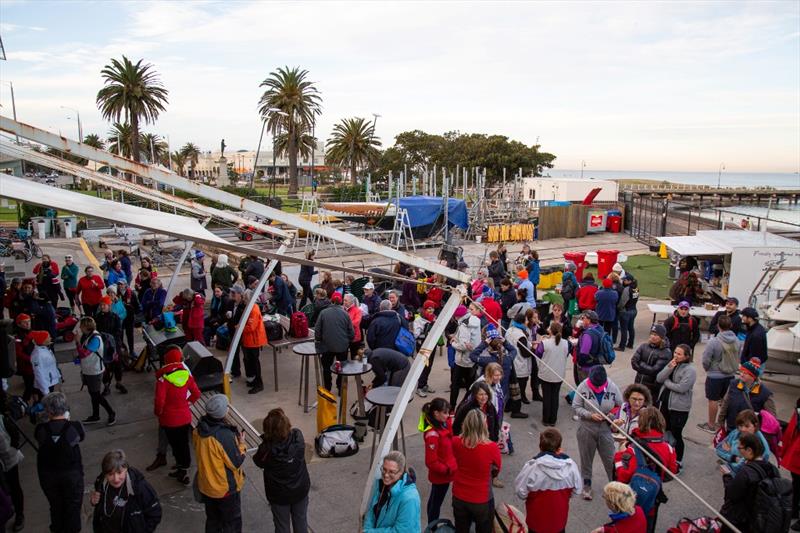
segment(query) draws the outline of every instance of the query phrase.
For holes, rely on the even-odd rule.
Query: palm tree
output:
[[[332,136],[326,143],[326,161],[332,165],[342,167],[349,166],[352,186],[357,184],[357,168],[366,166],[379,159],[380,153],[378,149],[381,145],[380,139],[374,137],[374,123],[361,118],[344,119],[339,123],[335,125]]]
[[[306,132],[312,129],[316,115],[320,114],[321,97],[313,82],[307,80],[308,72],[297,67],[291,69],[287,66],[272,72],[259,86],[266,88],[259,102],[259,111],[273,137],[279,136],[283,131],[288,132],[286,150],[289,161],[289,196],[296,196],[298,189],[297,171],[298,143],[298,132]],[[280,113],[274,111],[279,109]]]
[[[303,158],[308,158],[312,155],[312,151],[316,140],[307,130],[302,130],[298,128],[295,132],[295,137],[294,141],[299,156]],[[289,142],[288,133],[284,132],[276,136],[274,147],[276,154],[281,157],[288,154],[288,140]]]
[[[134,142],[133,135],[133,130],[130,124],[126,122],[124,123],[115,122],[112,126],[108,133],[108,149],[111,153],[125,157],[130,158],[133,151]]]
[[[145,157],[144,157],[149,163],[154,164],[160,162],[164,159],[164,155],[167,151],[167,144],[158,134],[152,133],[146,133],[141,135],[141,150]]]
[[[185,159],[186,163],[189,163],[190,167],[189,177],[194,179],[194,169],[197,164],[200,153],[200,150],[198,146],[191,142],[187,142],[180,150]]]
[[[172,161],[180,176],[184,176],[184,169],[186,162],[186,158],[182,151],[176,151],[172,153]]]
[[[106,149],[105,148],[105,141],[96,134],[88,134],[83,138],[83,143],[90,147],[102,150]]]
[[[142,119],[146,123],[154,123],[160,112],[164,112],[167,102],[168,90],[161,84],[158,74],[153,70],[151,64],[143,64],[141,59],[135,64],[123,55],[122,60],[111,59],[111,64],[104,67],[101,72],[105,85],[97,94],[96,102],[104,118],[119,122],[123,117],[125,122],[130,122],[132,133],[131,153],[135,161],[140,161],[139,142],[139,124]]]

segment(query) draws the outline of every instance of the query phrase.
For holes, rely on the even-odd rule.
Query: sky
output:
[[[796,172],[800,170],[800,2],[793,0],[773,2],[387,2],[105,1],[97,2],[0,0],[0,31],[8,59],[0,62],[0,113],[11,115],[8,81],[13,83],[19,120],[76,138],[77,130],[73,108],[80,110],[84,133],[106,134],[110,127],[97,110],[95,100],[102,83],[100,72],[113,56],[151,62],[170,92],[168,110],[144,130],[169,136],[172,150],[190,140],[205,150],[217,150],[223,137],[229,150],[255,150],[261,128],[256,106],[263,89],[258,86],[277,66],[301,66],[322,93],[323,113],[317,124],[317,136],[324,140],[337,122],[346,117],[378,117],[375,134],[389,147],[399,132],[418,129],[431,133],[453,131],[501,134],[557,155],[556,168],[576,169],[585,161],[588,169],[716,172],[722,161],[729,172]]]

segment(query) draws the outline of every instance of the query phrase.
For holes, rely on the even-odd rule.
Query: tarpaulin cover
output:
[[[442,214],[443,202],[443,197],[419,196],[399,198],[399,207],[407,210],[411,227],[414,228],[433,225]],[[456,226],[465,230],[469,228],[467,210],[465,201],[460,199],[448,198],[448,221],[450,226]]]

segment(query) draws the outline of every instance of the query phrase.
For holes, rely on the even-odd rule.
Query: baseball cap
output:
[[[738,298],[731,296],[727,298],[726,297],[726,302],[731,302],[738,306],[739,302]]]
[[[678,305],[679,308],[687,308],[687,309],[691,307],[688,301],[681,301]]]

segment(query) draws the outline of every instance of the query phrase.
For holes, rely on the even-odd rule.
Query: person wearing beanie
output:
[[[718,419],[729,432],[736,428],[736,418],[739,413],[748,409],[758,412],[765,410],[776,417],[777,413],[772,391],[760,379],[763,372],[761,361],[756,357],[742,363],[739,369],[739,377],[731,382],[727,392],[720,406]]]
[[[755,358],[760,360],[761,365],[765,364],[768,358],[767,333],[765,327],[759,323],[759,316],[757,310],[751,307],[747,307],[741,311],[742,321],[746,334],[742,347],[742,351],[740,355],[740,361],[743,363]]]
[[[667,333],[667,339],[672,348],[681,344],[686,344],[693,350],[700,338],[699,323],[698,319],[690,315],[690,304],[686,301],[682,301],[678,304],[678,308],[664,322],[664,327]]]
[[[496,363],[501,366],[503,375],[500,384],[503,397],[506,401],[513,418],[528,418],[527,414],[520,411],[521,403],[519,399],[515,400],[511,397],[510,386],[511,382],[517,383],[517,378],[514,372],[514,361],[518,354],[517,347],[501,336],[497,328],[490,324],[486,329],[485,339],[472,350],[469,356],[470,360],[478,365],[479,370],[483,371],[490,363]],[[498,415],[501,424],[503,419],[503,410],[499,410]],[[509,451],[514,450],[509,444]]]
[[[30,357],[33,369],[34,381],[34,387],[39,400],[50,392],[53,392],[55,386],[61,382],[61,375],[59,371],[56,359],[50,348],[52,342],[49,332],[45,331],[34,331],[30,333],[30,337],[35,345]]]
[[[454,333],[449,336],[449,344],[455,350],[454,357],[454,363],[451,369],[450,400],[450,405],[454,406],[458,405],[458,396],[460,389],[464,389],[468,392],[471,385],[475,380],[475,364],[470,358],[471,351],[476,347],[477,343],[473,344],[475,338],[473,334],[477,322],[478,339],[480,334],[480,320],[468,311],[467,307],[462,304],[457,307],[454,313],[454,319],[457,325]]]
[[[14,325],[15,351],[17,373],[22,377],[24,385],[24,390],[22,396],[27,403],[30,400],[34,392],[34,376],[33,367],[31,363],[31,355],[35,347],[35,345],[31,337],[31,316],[25,313],[21,313],[16,316]]]
[[[197,250],[191,260],[190,287],[195,293],[200,293],[204,298],[206,289],[208,288],[207,275],[204,264],[204,260],[205,254],[201,251]]]
[[[612,266],[612,272],[617,274],[620,278],[624,277],[626,273],[619,261]]]
[[[602,282],[602,288],[597,291],[594,295],[595,301],[595,310],[598,316],[599,322],[606,333],[613,335],[617,321],[617,305],[619,298],[619,293],[613,288],[613,284],[611,278],[605,278]]]
[[[666,330],[662,324],[655,324],[651,327],[649,337],[647,342],[641,344],[635,351],[631,359],[631,366],[636,372],[634,382],[646,385],[649,389],[653,398],[657,399],[661,387],[656,380],[658,374],[672,359],[672,354],[667,336]]]
[[[189,438],[191,430],[192,415],[189,406],[199,399],[201,394],[192,375],[183,363],[183,355],[180,348],[176,346],[170,346],[164,354],[164,367],[160,369],[158,378],[156,382],[154,402],[154,413],[159,422],[159,427],[164,430],[175,459],[176,467],[169,475],[185,485],[190,481],[187,472],[191,465],[191,459]]]
[[[224,532],[242,532],[241,498],[240,494],[245,482],[245,474],[242,466],[246,456],[246,447],[243,434],[225,421],[229,405],[227,397],[223,394],[216,394],[207,400],[205,406],[206,414],[201,417],[193,433],[194,450],[197,463],[197,474],[195,485],[201,496],[205,507],[206,518],[205,531]]]
[[[122,321],[118,315],[111,310],[112,302],[111,297],[107,296],[103,296],[98,310],[94,316],[97,332],[110,335],[114,339],[116,347],[123,347],[123,328]],[[123,372],[122,363],[117,356],[113,361],[105,361],[105,366],[103,374],[103,382],[104,386],[103,391],[104,396],[110,394],[110,385],[113,377],[115,381],[115,388],[122,394],[126,394],[128,389],[122,384]]]
[[[536,289],[529,277],[529,272],[526,270],[522,270],[517,273],[520,280],[518,284],[518,290],[525,290],[525,302],[532,307],[536,308]]]
[[[583,499],[592,500],[592,474],[594,455],[598,452],[610,482],[613,478],[613,459],[615,451],[615,445],[610,425],[603,416],[622,405],[622,395],[617,385],[609,379],[604,366],[596,365],[589,370],[589,376],[579,384],[572,405],[575,414],[579,419],[577,436],[580,458],[581,475],[583,479]]]

